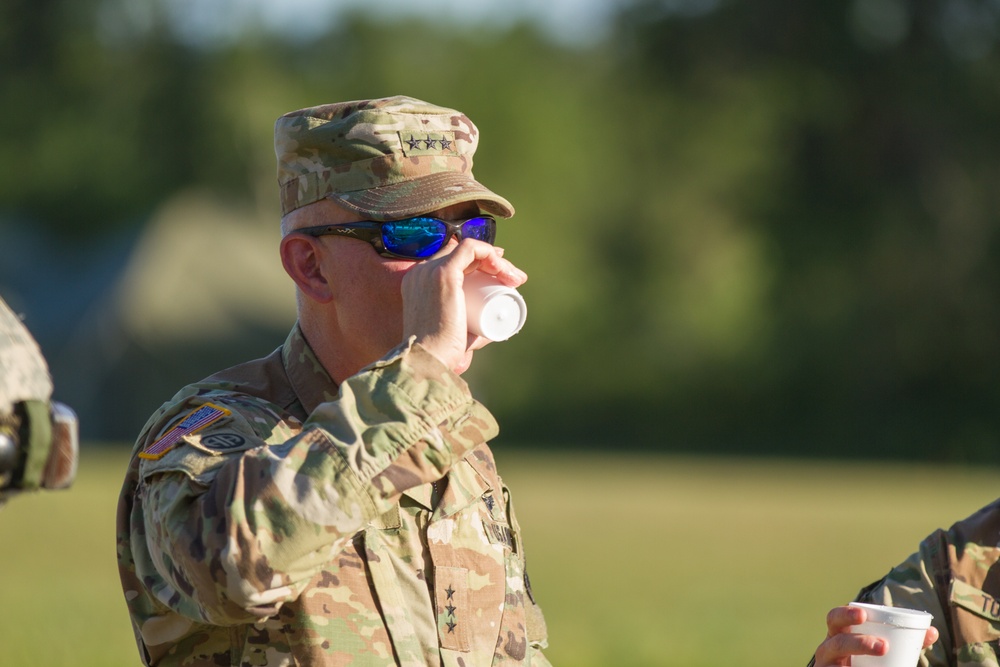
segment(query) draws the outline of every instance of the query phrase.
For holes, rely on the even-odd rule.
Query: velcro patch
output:
[[[510,527],[505,524],[491,521],[483,521],[483,526],[489,540],[492,544],[500,544],[513,551],[514,545],[513,535]]]
[[[224,417],[231,414],[230,410],[211,403],[206,403],[191,412],[177,425],[143,450],[138,456],[144,459],[156,460],[161,458],[178,444],[183,438],[204,428]]]
[[[952,581],[950,600],[953,605],[966,609],[981,617],[995,621],[1000,621],[1000,601],[985,592],[957,579]]]

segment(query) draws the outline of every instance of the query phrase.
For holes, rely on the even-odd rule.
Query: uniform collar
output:
[[[464,459],[457,461],[449,471],[445,479],[438,483],[444,492],[440,494],[433,483],[427,483],[405,490],[401,494],[428,511],[432,512],[431,521],[437,521],[448,518],[483,498],[491,489],[489,482],[471,455],[467,455]]]
[[[336,399],[338,387],[320,362],[302,333],[300,326],[297,322],[282,345],[282,363],[294,391],[307,414],[311,414],[320,404]]]
[[[435,508],[431,520],[436,521],[448,518],[484,498],[489,493],[499,494],[501,487],[499,479],[496,475],[491,452],[484,443],[476,448],[453,466],[448,475],[448,483],[442,498]]]

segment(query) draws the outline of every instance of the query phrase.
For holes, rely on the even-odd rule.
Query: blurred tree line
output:
[[[499,241],[532,278],[524,289],[531,313],[524,333],[484,352],[470,379],[513,441],[685,451],[925,457],[942,460],[999,461],[1000,281],[997,262],[1000,221],[1000,73],[997,49],[1000,3],[995,0],[655,0],[625,3],[601,41],[573,46],[554,42],[527,23],[503,30],[458,25],[443,17],[384,21],[357,14],[308,39],[294,39],[256,25],[214,40],[194,40],[178,30],[163,0],[8,0],[0,9],[0,115],[0,217],[30,221],[69,243],[138,227],[173,193],[198,187],[277,216],[271,134],[272,121],[287,110],[333,101],[403,93],[464,110],[483,131],[475,175],[514,202],[519,214],[501,228]],[[130,433],[178,386],[137,369],[102,392],[156,388]],[[223,365],[204,359],[185,376],[192,381]]]

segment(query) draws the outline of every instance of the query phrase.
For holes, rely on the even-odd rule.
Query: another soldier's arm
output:
[[[301,434],[283,444],[257,448],[229,457],[205,483],[176,471],[147,477],[142,489],[146,538],[157,577],[167,585],[156,597],[187,616],[215,624],[237,623],[272,615],[284,600],[293,599],[320,568],[336,570],[336,555],[363,526],[392,507],[402,490],[440,479],[468,451],[496,434],[496,424],[488,412],[472,399],[464,383],[417,345],[345,381],[337,400],[320,405],[309,418]]]

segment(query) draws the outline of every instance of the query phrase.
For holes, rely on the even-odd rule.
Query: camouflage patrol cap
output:
[[[373,220],[389,220],[424,213],[460,202],[477,201],[483,211],[510,218],[515,212],[510,203],[475,180],[472,174],[473,156],[479,140],[477,127],[461,112],[408,97],[395,97],[330,104],[293,111],[280,117],[275,124],[275,146],[282,215],[326,197]]]

